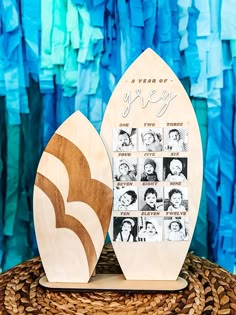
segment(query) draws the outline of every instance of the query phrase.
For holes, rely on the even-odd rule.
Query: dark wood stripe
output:
[[[71,230],[78,236],[82,243],[86,253],[89,269],[90,275],[91,275],[96,265],[97,261],[97,257],[94,245],[90,236],[86,229],[77,219],[72,216],[65,213],[65,207],[63,199],[61,194],[57,187],[51,181],[41,174],[37,172],[35,183],[35,185],[43,191],[48,197],[52,203],[55,212],[56,222],[56,228],[67,228]]]
[[[109,224],[112,207],[112,189],[101,182],[93,179],[91,179],[91,174],[88,162],[87,160],[79,148],[66,138],[58,134],[54,134],[46,148],[45,151],[60,159],[65,166],[67,170],[69,178],[69,185],[68,202],[79,201],[86,203],[96,212],[102,227],[104,236],[105,236]]]

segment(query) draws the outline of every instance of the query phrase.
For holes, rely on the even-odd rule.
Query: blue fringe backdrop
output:
[[[201,131],[205,163],[203,190],[199,216],[191,248],[196,254],[207,257],[233,272],[236,260],[236,194],[235,147],[236,143],[235,104],[236,44],[236,6],[233,0],[222,1],[217,0],[71,0],[0,0],[0,208],[0,263],[3,271],[37,254],[37,247],[34,234],[32,207],[32,193],[36,168],[43,149],[58,126],[75,110],[79,110],[86,115],[99,132],[105,108],[118,81],[127,68],[144,49],[150,47],[160,55],[179,77],[190,96],[197,115]]]

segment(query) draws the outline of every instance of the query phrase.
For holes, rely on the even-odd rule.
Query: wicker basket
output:
[[[54,314],[98,314],[102,315],[109,314],[125,315],[148,314],[205,314],[236,314],[236,277],[225,270],[205,259],[200,258],[188,253],[181,274],[189,283],[187,288],[179,292],[147,294],[133,293],[117,293],[109,291],[103,292],[83,293],[64,291],[55,291],[42,288],[39,284],[39,278],[45,274],[39,257],[30,260],[9,270],[0,276],[0,314],[45,314],[49,315]],[[97,267],[97,273],[121,273],[120,269],[111,245],[105,245]]]

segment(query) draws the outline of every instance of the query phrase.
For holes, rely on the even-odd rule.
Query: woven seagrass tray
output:
[[[188,287],[178,292],[168,293],[161,293],[161,292],[149,294],[131,293],[116,293],[109,291],[103,292],[83,293],[64,291],[56,291],[45,289],[39,285],[39,280],[44,274],[43,268],[39,257],[30,260],[11,269],[0,276],[0,315],[11,314],[45,314],[49,315],[56,314],[75,314],[79,315],[86,314],[97,314],[101,315],[110,314],[125,315],[148,314],[205,314],[236,314],[236,277],[217,265],[205,259],[200,258],[188,253],[180,275],[188,281]],[[121,273],[120,269],[111,245],[105,245],[97,267],[97,273]]]

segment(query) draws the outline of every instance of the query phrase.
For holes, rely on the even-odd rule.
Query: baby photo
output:
[[[145,242],[158,242],[162,241],[163,225],[163,217],[142,217],[138,218],[138,241]]]
[[[183,128],[165,128],[164,131],[164,151],[175,152],[184,152],[188,150],[188,130]]]
[[[117,242],[135,242],[137,237],[137,218],[123,217],[114,217],[113,220],[113,240]]]
[[[140,158],[138,161],[139,172],[140,176],[140,181],[150,181],[148,182],[154,181],[152,182],[162,181],[163,167],[163,159],[161,158]]]
[[[115,187],[114,190],[114,197],[113,195],[114,201],[113,206],[113,210],[121,211],[130,210],[138,210],[138,202],[137,198],[138,196],[137,191],[137,187]]]
[[[165,196],[164,205],[164,210],[169,211],[174,211],[172,212],[179,211],[188,211],[188,188],[186,187],[172,187],[174,188],[169,187],[165,187],[164,190],[164,198]]]
[[[167,158],[163,158],[163,177],[165,181],[172,182],[182,182],[187,180],[187,158],[173,158],[165,157]]]
[[[160,211],[164,210],[163,201],[163,187],[158,187],[160,186],[154,187],[149,187],[145,186],[147,187],[139,187],[139,210],[146,211],[156,211],[156,210]]]
[[[137,179],[137,159],[135,158],[129,158],[123,159],[117,158],[113,158],[113,180],[116,181],[136,181]]]
[[[163,137],[162,132],[163,134],[162,128],[151,128],[153,129],[145,128],[142,128],[138,129],[138,149],[139,151],[154,152],[159,152],[163,150]]]
[[[189,239],[189,225],[188,218],[166,218],[165,217],[164,222],[165,240],[170,241],[184,241]]]
[[[137,150],[137,129],[135,128],[123,128],[121,129],[113,128],[113,151],[126,152],[138,151]]]

